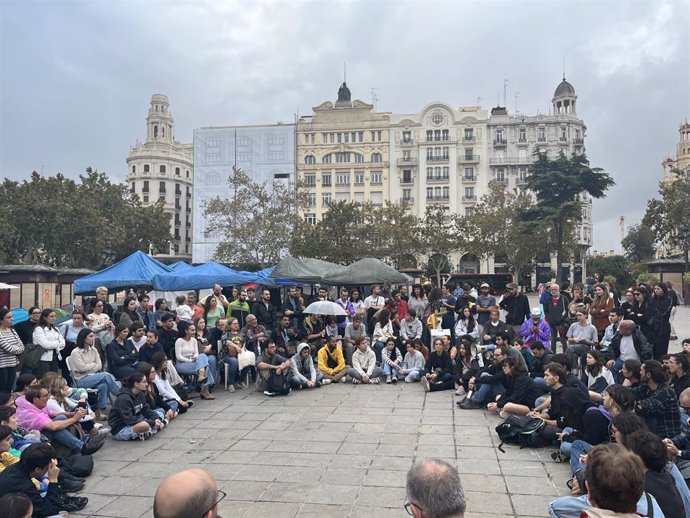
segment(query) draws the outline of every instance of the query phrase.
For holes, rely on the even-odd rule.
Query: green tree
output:
[[[629,286],[635,281],[634,277],[630,274],[631,263],[625,256],[619,255],[614,256],[597,256],[589,259],[587,269],[589,273],[597,279],[602,280],[609,276],[614,277],[616,287],[621,290]]]
[[[555,160],[550,159],[545,151],[534,150],[535,161],[530,167],[530,171],[527,181],[528,188],[536,195],[536,204],[521,211],[521,218],[527,221],[540,221],[549,222],[553,229],[559,274],[564,261],[565,251],[568,244],[573,244],[572,233],[574,226],[582,220],[582,195],[587,194],[594,198],[603,198],[607,190],[615,184],[614,180],[600,168],[591,168],[585,154],[574,154],[568,158],[561,152]]]
[[[437,285],[441,285],[443,273],[450,273],[451,267],[448,257],[452,252],[465,249],[467,242],[467,221],[458,214],[451,213],[448,207],[441,205],[428,205],[424,217],[421,223],[421,242],[423,249],[428,252],[427,270],[430,277],[435,277]]]
[[[409,202],[403,200],[399,203],[393,203],[386,201],[384,205],[377,208],[373,215],[376,219],[374,224],[380,229],[381,241],[380,254],[390,259],[396,268],[402,268],[405,256],[410,254],[415,256],[422,251],[421,220],[409,212]]]
[[[204,232],[204,236],[219,235],[223,238],[215,253],[215,260],[232,264],[253,263],[266,267],[276,263],[289,249],[292,234],[298,225],[298,206],[306,201],[304,191],[297,186],[278,181],[269,186],[267,182],[261,183],[255,182],[241,169],[234,167],[228,179],[228,197],[216,197],[203,204],[204,215],[208,218],[208,224]]]
[[[688,210],[688,200],[690,200],[690,177],[679,170],[674,168],[675,178],[671,181],[661,183],[659,191],[662,199],[653,199],[648,201],[647,209],[642,223],[651,228],[657,243],[682,248],[685,233],[690,229],[690,210]]]
[[[631,262],[636,263],[644,261],[653,257],[655,250],[654,246],[655,236],[651,228],[643,224],[639,224],[629,228],[627,233],[622,241],[622,245],[624,249],[624,254]]]

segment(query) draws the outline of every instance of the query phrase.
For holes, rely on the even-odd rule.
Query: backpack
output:
[[[527,447],[540,447],[544,446],[544,441],[541,436],[541,432],[545,428],[546,424],[542,419],[523,416],[510,415],[507,419],[499,424],[495,429],[501,442],[498,447],[500,451],[505,453],[502,447],[503,444],[514,444],[519,445],[521,449]]]

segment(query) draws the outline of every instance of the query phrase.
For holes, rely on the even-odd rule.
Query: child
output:
[[[402,361],[402,357],[396,346],[395,339],[389,337],[382,352],[382,357],[383,371],[386,376],[386,383],[389,384],[392,382],[397,383],[401,368]]]
[[[184,295],[180,295],[176,297],[176,308],[177,322],[192,322],[193,312],[190,306],[187,305],[187,297]]]
[[[420,380],[424,373],[425,363],[423,354],[416,349],[412,340],[408,340],[406,343],[406,348],[407,352],[405,355],[402,365],[403,368],[399,371],[400,375],[405,376],[405,383],[411,383]]]

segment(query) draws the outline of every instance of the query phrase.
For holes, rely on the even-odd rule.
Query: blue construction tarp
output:
[[[183,261],[178,261],[169,265],[169,268],[174,271],[177,272],[188,270],[193,268],[193,266]]]
[[[215,284],[226,286],[238,285],[259,282],[255,274],[251,274],[247,272],[239,272],[231,269],[218,263],[210,262],[187,270],[175,272],[158,274],[153,277],[153,286],[155,290],[162,291],[175,291],[192,290],[210,288]]]
[[[73,284],[74,294],[81,294],[94,293],[99,286],[104,286],[109,289],[116,290],[130,287],[151,286],[153,277],[157,274],[168,273],[172,271],[169,267],[141,251],[137,251],[113,265],[105,269],[78,279]]]

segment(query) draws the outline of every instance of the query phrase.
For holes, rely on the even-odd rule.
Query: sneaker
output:
[[[354,378],[353,378],[352,382],[354,385],[361,384],[362,382],[361,380]]]
[[[559,451],[556,451],[551,453],[551,458],[557,463],[562,463],[567,462],[568,459],[566,457],[563,453]]]
[[[392,383],[396,384],[398,381],[397,375],[393,376],[392,377]]]
[[[230,392],[234,393],[236,390],[234,386],[234,385],[230,384],[232,385],[228,385],[228,387],[227,391]]]
[[[272,397],[277,395],[277,393],[266,390],[266,391],[262,392],[267,396]]]
[[[386,384],[391,384],[392,382],[391,377],[389,374],[386,378]]]
[[[331,384],[332,380],[328,379],[323,379],[322,382],[323,385],[326,385]]]
[[[460,408],[464,410],[471,409],[482,409],[485,408],[481,405],[476,403],[470,399],[465,399],[459,406]]]
[[[79,497],[64,495],[60,497],[58,504],[61,511],[74,512],[80,511],[84,509],[88,503],[88,498],[84,497]]]
[[[340,382],[343,383],[347,383],[347,376],[343,376],[345,377],[341,378]]]
[[[455,391],[455,395],[461,397],[466,395],[466,391],[463,386],[461,386]]]
[[[381,378],[375,378],[371,380],[371,383],[375,384],[379,384],[381,380],[379,379]]]
[[[429,392],[430,390],[430,385],[428,379],[424,376],[423,376],[420,381],[421,384],[425,392]]]
[[[499,413],[499,416],[504,419],[507,419],[509,415],[508,413],[503,410],[502,409]]]

